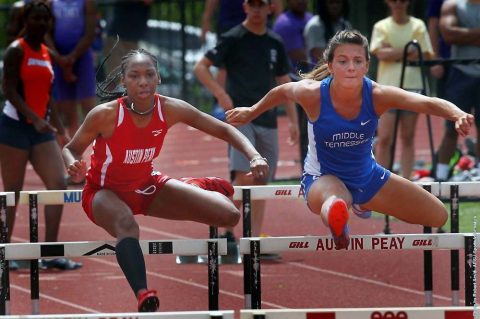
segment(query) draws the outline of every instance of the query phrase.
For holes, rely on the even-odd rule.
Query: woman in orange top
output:
[[[0,118],[0,163],[4,191],[18,193],[23,187],[27,163],[30,162],[47,189],[66,189],[63,164],[60,149],[54,137],[64,138],[64,131],[50,102],[53,73],[50,55],[47,48],[43,43],[44,36],[48,29],[52,15],[49,8],[44,2],[33,1],[26,5],[24,10],[25,32],[22,37],[12,42],[6,50],[4,58],[4,68],[3,89],[7,100]],[[45,230],[45,241],[57,241],[63,205],[46,205],[45,210],[46,225]],[[47,268],[54,267],[62,269],[76,269],[82,265],[65,258],[58,258],[50,260],[41,260],[41,268]],[[16,207],[7,207],[8,242],[10,240],[14,224]],[[11,269],[19,268],[17,263],[10,262]]]

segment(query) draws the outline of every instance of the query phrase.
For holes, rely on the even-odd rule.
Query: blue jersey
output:
[[[52,11],[55,18],[54,29],[54,34],[53,34],[55,45],[61,54],[68,54],[73,50],[79,41],[84,36],[85,30],[85,0],[52,0]]]
[[[306,174],[317,176],[326,175],[334,175],[344,182],[348,188],[362,189],[371,178],[377,166],[372,150],[373,141],[378,123],[378,116],[374,109],[372,99],[372,81],[365,77],[363,83],[361,109],[357,117],[351,120],[345,119],[334,110],[330,96],[330,84],[333,78],[329,77],[322,81],[320,86],[321,94],[321,109],[319,118],[314,122],[309,121],[308,126],[309,147],[305,161],[304,170]]]

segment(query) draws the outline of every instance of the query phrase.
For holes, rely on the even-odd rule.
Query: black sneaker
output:
[[[21,269],[30,269],[30,260],[10,260],[9,263],[9,270],[14,271]]]
[[[218,237],[221,238],[226,238],[227,240],[227,255],[224,255],[220,256],[220,263],[223,264],[236,264],[241,263],[241,258],[239,253],[239,249],[237,244],[236,239],[233,233],[229,231],[228,231]]]
[[[39,262],[39,268],[43,270],[51,269],[70,270],[74,270],[78,269],[82,267],[82,263],[78,263],[70,259],[63,257],[59,258],[49,259],[40,259]]]
[[[280,260],[282,258],[280,254],[272,253],[262,253],[264,254],[260,254],[260,260],[267,261],[271,261]]]
[[[227,240],[227,242],[236,242],[236,239],[233,233],[229,231],[226,231],[226,232],[219,236],[219,238],[226,238]]]

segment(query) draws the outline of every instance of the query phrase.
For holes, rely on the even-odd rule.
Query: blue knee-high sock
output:
[[[119,241],[116,246],[116,255],[117,261],[121,268],[126,278],[135,294],[136,295],[140,289],[147,289],[146,270],[144,258],[139,242],[136,238],[128,237]]]

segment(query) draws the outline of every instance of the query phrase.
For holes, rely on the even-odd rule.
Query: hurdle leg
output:
[[[474,306],[475,300],[474,296],[475,286],[474,279],[475,275],[476,267],[474,259],[475,255],[474,249],[474,245],[475,238],[472,236],[465,236],[465,296],[465,306]]]
[[[209,241],[208,244],[208,283],[209,305],[209,310],[219,310],[219,284],[218,261],[218,241]]]
[[[260,253],[260,240],[251,240],[250,243],[251,270],[251,279],[252,305],[252,309],[261,309],[261,276]]]
[[[252,309],[252,298],[251,275],[251,268],[252,264],[251,255],[243,255],[244,281],[244,305],[245,309]],[[251,236],[251,189],[242,189],[242,201],[243,223],[243,237],[247,238]]]
[[[432,267],[433,269],[432,256],[432,250],[423,250],[424,264],[424,286],[425,302],[425,306],[433,306],[433,274]],[[432,233],[432,227],[423,227],[423,233]],[[431,185],[423,185],[423,188],[429,192],[431,192]]]
[[[459,250],[451,250],[451,279],[452,301],[452,306],[459,306],[459,276],[460,278],[459,269]],[[450,205],[451,203],[450,211],[451,233],[459,233],[459,185],[450,185]]]
[[[9,304],[10,298],[10,289],[9,272],[9,268],[8,261],[5,260],[5,249],[3,246],[0,255],[0,269],[1,273],[0,278],[0,299],[1,297],[0,306],[0,315],[6,315],[10,314]],[[1,194],[0,197],[0,242],[6,245],[8,236],[7,215],[6,208],[7,210],[7,198],[6,194]]]
[[[40,314],[39,299],[39,272],[38,259],[31,259],[30,262],[30,276],[31,292],[32,314]],[[38,195],[35,193],[29,193],[29,204],[30,226],[30,242],[34,243],[38,242]]]

